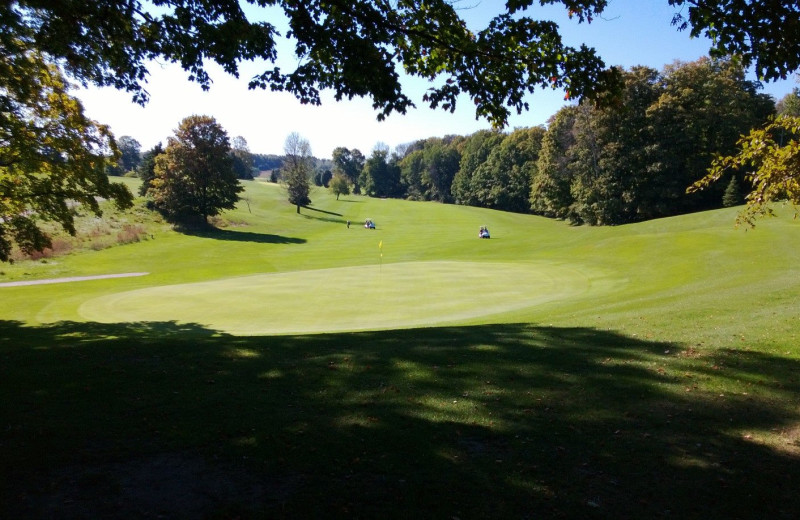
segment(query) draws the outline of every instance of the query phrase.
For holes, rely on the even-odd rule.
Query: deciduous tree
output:
[[[110,182],[105,174],[106,165],[119,159],[119,151],[109,129],[86,117],[80,102],[68,94],[68,86],[61,73],[38,52],[27,48],[25,42],[9,39],[4,29],[0,44],[0,261],[7,261],[15,243],[23,252],[30,253],[50,246],[50,239],[37,224],[44,220],[57,222],[69,233],[75,233],[73,215],[76,208],[83,208],[99,216],[101,212],[98,201],[102,198],[112,199],[120,209],[132,205],[132,195],[124,185]]]
[[[584,105],[561,110],[544,138],[532,195],[533,211],[590,224],[618,224],[719,207],[722,202],[722,188],[718,187],[700,195],[686,196],[686,187],[704,174],[715,154],[725,154],[734,151],[737,136],[765,120],[774,108],[771,99],[757,92],[754,83],[745,80],[743,68],[736,60],[704,58],[690,63],[679,63],[665,68],[661,75],[646,67],[637,67],[623,75],[625,83],[621,105],[617,107],[595,107]]]
[[[401,170],[401,184],[405,197],[414,200],[425,200],[425,195],[427,190],[423,187],[422,178],[423,171],[425,167],[424,155],[422,147],[418,148],[408,149],[399,163]]]
[[[375,148],[370,156],[366,161],[361,174],[361,182],[367,195],[375,197],[394,197],[399,195],[400,183],[400,168],[395,157],[391,157],[388,146],[379,143]]]
[[[537,163],[537,169],[532,182],[531,193],[531,209],[535,213],[550,217],[563,219],[570,218],[574,198],[571,192],[571,187],[575,174],[572,164],[571,149],[575,143],[575,137],[573,129],[577,115],[578,107],[570,106],[561,109],[553,116],[549,122],[548,130],[542,140],[542,146]]]
[[[787,116],[800,117],[800,88],[794,88],[792,92],[785,95],[776,105],[776,110],[778,114]]]
[[[331,179],[329,187],[331,191],[336,197],[338,201],[340,195],[347,195],[350,193],[349,182],[347,178],[342,175],[337,173]]]
[[[423,152],[424,167],[421,178],[423,184],[426,188],[427,194],[430,199],[442,202],[452,202],[451,186],[454,178],[459,169],[461,156],[451,141],[438,138],[427,139]]]
[[[146,194],[151,185],[152,180],[155,178],[155,158],[165,152],[161,143],[160,142],[142,155],[142,159],[137,169],[137,175],[142,181],[139,190],[139,194],[143,196]]]
[[[712,186],[702,192],[693,192],[687,196],[686,188],[705,174],[715,154],[734,154],[737,140],[752,128],[762,125],[774,112],[774,102],[769,96],[759,93],[755,83],[745,78],[745,71],[740,60],[702,58],[697,61],[672,65],[665,68],[662,93],[657,101],[649,109],[649,116],[660,151],[657,158],[662,168],[655,185],[659,187],[664,207],[675,213],[719,207],[725,187],[720,185]]]
[[[254,165],[253,157],[251,153],[247,142],[245,138],[241,136],[233,137],[231,148],[231,156],[233,163],[233,168],[237,178],[246,180],[253,179]]]
[[[184,224],[207,224],[208,217],[218,215],[222,210],[234,208],[243,189],[234,172],[230,155],[230,145],[228,136],[224,129],[210,116],[193,115],[184,119],[176,130],[174,136],[169,138],[165,152],[155,157],[155,176],[148,191],[156,207],[171,221]]]
[[[135,170],[141,161],[141,144],[134,138],[130,136],[123,136],[118,139],[118,146],[121,156],[119,162],[121,168],[123,172],[127,172]]]
[[[481,165],[486,162],[492,150],[501,143],[506,135],[498,131],[481,130],[467,137],[462,148],[459,169],[453,180],[452,193],[457,203],[476,206],[481,205],[482,198],[475,188],[481,183],[473,183],[473,178]]]
[[[730,172],[744,171],[746,180],[752,184],[753,189],[746,197],[747,206],[740,214],[737,221],[753,226],[756,218],[773,213],[768,203],[786,199],[796,207],[800,204],[800,117],[780,116],[761,128],[755,129],[738,141],[738,153],[726,156],[717,156],[711,166],[707,175],[690,187],[690,191],[701,190]]]
[[[350,150],[344,147],[336,147],[332,153],[332,158],[334,170],[334,174],[340,174],[347,178],[354,187],[353,193],[359,194],[360,190],[358,183],[360,174],[364,166],[365,158],[361,152],[357,149]]]
[[[519,129],[503,137],[501,141],[492,148],[487,158],[475,171],[470,181],[470,191],[477,205],[489,208],[518,212],[527,212],[529,208],[529,199],[532,178],[534,174],[541,144],[545,131],[543,127]]]
[[[313,159],[309,141],[294,132],[288,135],[284,144],[285,159],[282,169],[282,177],[288,192],[288,201],[292,204],[296,205],[297,213],[300,213],[300,207],[311,203],[310,195],[310,178],[312,174],[312,163]]]

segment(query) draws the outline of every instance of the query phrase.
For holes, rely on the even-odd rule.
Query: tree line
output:
[[[624,88],[618,102],[606,105],[577,104],[564,107],[551,117],[546,127],[521,128],[510,132],[483,130],[470,135],[427,138],[399,148],[391,155],[385,146],[378,146],[367,159],[357,150],[338,149],[334,153],[334,176],[346,179],[356,192],[363,190],[367,195],[447,202],[517,212],[526,212],[593,225],[615,225],[742,203],[753,187],[744,168],[730,169],[725,175],[727,180],[687,194],[687,188],[705,175],[715,157],[734,154],[740,136],[763,124],[777,112],[773,98],[760,92],[758,83],[747,80],[742,62],[728,58],[701,58],[695,62],[671,64],[660,71],[647,67],[635,67],[622,73]],[[797,89],[778,103],[782,113],[790,115],[799,98]]]
[[[329,188],[337,196],[350,193],[461,204],[563,219],[576,224],[614,225],[739,204],[754,187],[745,168],[730,169],[725,174],[727,180],[687,194],[687,188],[705,175],[715,157],[734,154],[739,136],[761,125],[777,112],[773,98],[758,92],[759,84],[746,79],[743,64],[731,58],[703,58],[689,63],[676,63],[660,70],[639,66],[623,72],[624,92],[617,103],[603,106],[582,104],[566,106],[551,117],[547,127],[518,128],[510,132],[483,130],[467,136],[433,137],[412,142],[391,152],[388,146],[379,143],[367,157],[360,150],[337,147],[328,161],[312,157],[309,142],[294,132],[287,139],[283,156],[250,153],[245,138],[236,136],[224,151],[227,158],[216,166],[233,168],[233,179],[250,179],[260,166],[269,166],[273,181],[286,183],[289,201],[299,209],[310,202],[310,184]],[[120,155],[116,169],[133,169],[144,180],[140,194],[153,196],[155,206],[174,220],[185,220],[185,209],[175,212],[179,202],[164,200],[165,184],[153,181],[157,175],[156,158],[166,152],[160,145],[140,156],[136,140],[124,135],[118,142]],[[796,113],[800,102],[797,89],[778,103],[780,113]],[[208,210],[199,208],[193,213],[200,217],[210,216]],[[182,125],[177,134],[191,132]]]
[[[142,153],[142,147],[138,140],[130,136],[121,136],[116,142],[119,153],[119,157],[115,160],[110,157],[106,167],[106,174],[113,176],[127,175],[140,177],[147,181],[152,178],[152,163],[155,157],[165,151],[161,143]],[[229,146],[228,153],[236,178],[245,180],[254,178],[265,165],[269,167],[278,167],[281,162],[281,157],[251,153],[245,137],[237,136],[229,140]],[[145,191],[148,186],[144,186]]]
[[[566,106],[551,117],[547,125],[510,131],[482,130],[467,136],[450,136],[422,139],[390,151],[389,146],[378,144],[367,157],[359,149],[335,148],[330,161],[313,158],[308,141],[293,133],[287,139],[283,156],[250,153],[243,138],[237,137],[227,153],[232,164],[246,163],[253,172],[258,161],[271,166],[272,180],[286,183],[289,201],[299,209],[310,202],[310,185],[327,187],[338,197],[350,193],[461,204],[563,219],[576,224],[615,225],[739,204],[754,187],[746,168],[737,167],[724,172],[727,180],[687,193],[687,188],[705,176],[715,157],[734,154],[741,134],[761,125],[777,112],[773,98],[758,92],[759,84],[746,79],[743,64],[731,58],[701,58],[695,62],[671,64],[660,71],[642,66],[623,71],[624,93],[616,104],[603,106],[582,104]],[[165,152],[160,146],[144,154],[137,171],[144,181],[141,194],[157,195],[159,187],[151,182],[155,175],[155,157]],[[779,113],[793,115],[800,105],[798,89],[778,102]],[[122,165],[131,139],[122,138],[119,142]],[[180,217],[162,201],[155,206],[174,219]],[[249,178],[236,173],[233,178]]]

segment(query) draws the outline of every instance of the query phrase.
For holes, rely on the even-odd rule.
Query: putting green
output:
[[[593,288],[592,276],[576,267],[533,263],[490,263],[437,261],[402,263],[265,274],[197,283],[154,287],[106,295],[84,302],[79,309],[80,316],[88,320],[103,322],[170,321],[199,324],[228,333],[241,335],[299,333],[398,328],[455,322],[534,306],[583,294]]]

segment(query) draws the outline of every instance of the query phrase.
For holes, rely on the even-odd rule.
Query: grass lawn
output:
[[[800,227],[788,210],[748,231],[733,228],[735,210],[724,210],[611,228],[571,227],[562,222],[466,207],[311,193],[314,204],[297,215],[278,186],[248,181],[244,200],[218,230],[186,236],[152,221],[146,241],[1,266],[0,282],[147,272],[144,276],[25,286],[0,286],[0,468],[0,518],[460,518],[795,518],[800,516],[800,274]],[[492,240],[476,239],[481,224],[492,230]],[[375,231],[359,226],[366,217],[377,221]]]

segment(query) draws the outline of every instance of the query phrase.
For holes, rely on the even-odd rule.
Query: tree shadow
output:
[[[271,234],[223,229],[210,227],[205,229],[184,230],[183,233],[189,235],[217,240],[243,242],[249,242],[265,244],[302,244],[308,241],[302,238],[289,237]]]
[[[160,323],[107,324],[63,322],[37,327],[0,321],[2,425],[0,456],[8,469],[0,491],[5,517],[47,518],[180,516],[260,518],[344,517],[519,518],[794,518],[800,510],[800,409],[800,364],[797,360],[735,348],[705,352],[675,344],[642,340],[603,330],[511,324],[298,336],[240,337],[221,334],[196,324]],[[783,446],[761,438],[772,430]]]
[[[303,209],[308,210],[326,215],[331,215],[331,217],[321,216],[317,216],[313,214],[309,214],[308,212],[302,213],[301,214],[304,218],[309,219],[318,220],[324,222],[340,223],[342,224],[346,223],[346,219],[342,218],[342,214],[329,211],[319,209],[308,206],[303,206]]]
[[[343,215],[342,214],[330,211],[320,209],[309,206],[301,206],[305,209],[317,212],[341,217]]]

